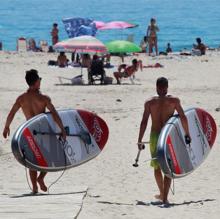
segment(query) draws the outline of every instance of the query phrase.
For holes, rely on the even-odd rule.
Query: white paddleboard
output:
[[[185,111],[185,114],[188,120],[190,134],[192,142],[188,146],[185,142],[185,135],[179,116],[175,115],[171,117],[163,128],[160,134],[157,145],[157,158],[159,163],[162,170],[168,177],[173,178],[177,178],[185,176],[192,172],[205,160],[213,146],[216,137],[217,131],[216,123],[213,118],[209,113],[202,109],[198,108],[193,108]]]

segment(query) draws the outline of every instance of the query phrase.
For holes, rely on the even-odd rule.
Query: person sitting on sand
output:
[[[121,64],[118,68],[118,72],[115,72],[113,73],[115,78],[116,78],[117,82],[117,84],[121,84],[120,79],[124,77],[125,78],[131,77],[131,76],[135,74],[135,72],[137,72],[139,68],[140,68],[142,72],[142,61],[140,60],[138,61],[137,59],[133,59],[132,61],[132,65],[128,66],[125,64]]]
[[[200,51],[201,55],[205,55],[206,51],[206,47],[202,42],[201,38],[196,38],[197,45],[194,44],[193,46],[195,50],[196,49]]]
[[[60,53],[57,59],[57,65],[62,68],[68,66],[68,60],[64,52],[60,52]]]
[[[167,43],[166,53],[172,53],[171,43],[170,45],[170,43]]]
[[[141,40],[140,44],[141,50],[142,53],[146,53],[146,49],[148,45],[148,40],[147,36],[143,36],[145,37]]]
[[[45,112],[47,108],[52,114],[53,119],[57,124],[61,130],[61,136],[65,142],[66,138],[66,135],[64,127],[62,122],[56,110],[49,97],[45,95],[41,94],[40,89],[41,79],[38,74],[38,70],[32,69],[28,71],[27,70],[25,78],[27,83],[29,87],[27,91],[19,96],[8,114],[6,122],[3,133],[4,138],[8,137],[10,133],[10,125],[17,111],[21,108],[27,121],[28,120],[37,115]],[[48,172],[42,172],[38,175],[37,171],[30,169],[29,171],[30,177],[32,184],[32,190],[33,194],[38,193],[38,188],[37,183],[39,184],[42,191],[46,192],[47,188],[44,182],[44,179],[47,173]]]
[[[138,141],[138,149],[141,150],[143,149],[143,145],[142,140],[148,124],[148,120],[151,115],[151,121],[152,121],[150,137],[150,150],[152,158],[156,158],[157,148],[157,142],[161,131],[166,122],[171,118],[175,111],[177,111],[181,121],[183,128],[185,132],[185,138],[187,137],[189,142],[191,139],[189,131],[188,122],[183,110],[182,106],[181,106],[179,98],[171,96],[172,95],[167,95],[168,91],[168,80],[164,77],[159,77],[156,82],[156,90],[158,95],[151,98],[145,102],[144,107],[144,111],[142,119],[140,126]],[[157,159],[151,160],[151,165],[154,169],[154,174],[157,185],[159,189],[160,194],[154,197],[158,199],[165,205],[169,205],[168,198],[168,194],[171,182],[171,179],[165,175],[163,177],[159,163]]]
[[[81,66],[84,67],[89,68],[91,65],[92,59],[91,61],[91,56],[88,54],[82,54],[81,59]]]

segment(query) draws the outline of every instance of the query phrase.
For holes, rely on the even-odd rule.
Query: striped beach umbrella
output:
[[[72,38],[59,42],[53,46],[54,50],[60,52],[68,52],[87,53],[104,53],[107,51],[106,47],[101,41],[94,37],[85,35],[87,36],[81,36]]]

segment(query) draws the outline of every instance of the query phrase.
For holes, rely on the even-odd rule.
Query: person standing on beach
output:
[[[157,33],[159,30],[158,26],[156,24],[156,20],[155,18],[151,18],[150,23],[149,27],[148,25],[146,36],[148,40],[149,46],[149,55],[153,52],[153,48],[155,48],[156,54],[157,55],[158,55],[158,51],[157,38]]]
[[[152,123],[150,137],[150,150],[152,158],[156,158],[157,143],[161,130],[170,117],[172,117],[175,111],[176,110],[180,117],[182,125],[184,129],[185,133],[185,138],[190,142],[191,140],[189,132],[188,123],[187,119],[185,115],[179,99],[167,94],[168,90],[168,80],[163,77],[159,77],[156,82],[156,89],[158,96],[155,96],[146,101],[144,107],[144,111],[142,119],[140,126],[138,141],[138,146],[139,150],[143,149],[143,144],[141,143],[148,123],[149,116],[151,116]],[[154,169],[154,174],[159,191],[159,195],[154,196],[163,202],[163,204],[169,204],[168,199],[168,195],[171,182],[171,179],[166,176],[162,175],[161,169],[157,159],[151,160],[151,165]]]
[[[58,28],[58,24],[56,23],[54,23],[53,26],[51,33],[52,39],[52,45],[56,45],[54,44],[58,43],[59,39],[58,35],[59,31]]]
[[[27,91],[19,96],[14,104],[11,109],[7,117],[7,118],[3,133],[4,138],[8,138],[6,137],[9,136],[10,132],[10,125],[17,111],[21,108],[25,117],[27,121],[28,120],[37,115],[43,113],[45,113],[46,109],[47,108],[52,114],[54,121],[57,123],[61,130],[61,135],[64,141],[65,139],[66,141],[66,135],[64,127],[60,118],[54,106],[51,101],[51,100],[48,96],[41,94],[40,89],[41,78],[38,75],[38,74],[37,70],[32,69],[28,71],[26,71],[26,75],[25,78],[27,83],[29,87]],[[30,177],[32,184],[32,191],[34,195],[38,192],[38,188],[37,183],[39,184],[42,191],[46,192],[47,188],[44,182],[44,179],[47,173],[48,172],[42,172],[38,175],[37,171],[30,169],[29,171]]]

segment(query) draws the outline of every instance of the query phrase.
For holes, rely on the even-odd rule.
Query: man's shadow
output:
[[[191,205],[196,204],[204,205],[207,202],[211,202],[217,200],[215,199],[203,199],[205,200],[189,201],[185,201],[181,203],[173,203],[165,204],[165,205],[160,201],[149,202],[139,201],[137,199],[137,201],[136,205],[143,206],[157,206],[161,208],[168,208],[178,206],[182,206],[187,205],[187,206]]]
[[[8,197],[13,198],[21,198],[30,197],[37,196],[35,197],[42,196],[60,196],[64,195],[77,194],[87,193],[86,189],[85,191],[72,192],[56,193],[27,193],[19,195],[12,195]]]

